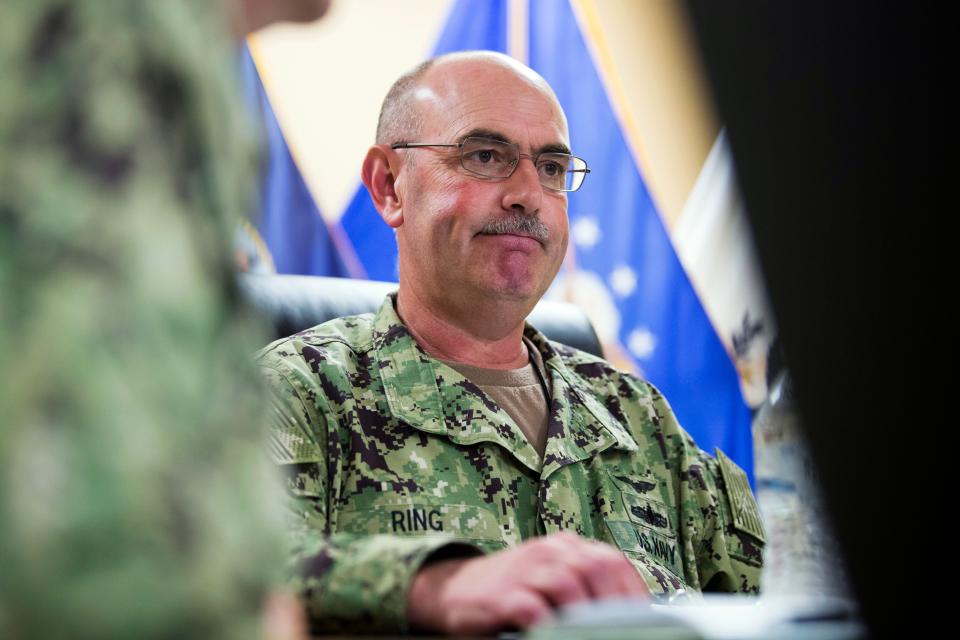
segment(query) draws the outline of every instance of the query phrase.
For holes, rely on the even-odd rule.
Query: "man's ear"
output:
[[[403,222],[403,214],[400,199],[395,188],[395,182],[397,177],[394,167],[400,168],[400,161],[387,146],[381,145],[374,145],[368,150],[362,166],[362,180],[369,192],[376,208],[386,223],[393,228],[399,228]]]

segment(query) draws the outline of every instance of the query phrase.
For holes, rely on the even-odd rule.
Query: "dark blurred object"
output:
[[[241,289],[249,301],[267,317],[273,330],[273,338],[282,338],[334,318],[364,313],[376,313],[387,293],[397,289],[397,283],[314,276],[243,274],[239,281]],[[572,304],[541,300],[530,314],[528,321],[551,339],[601,357],[603,356],[601,344],[589,320],[584,312]]]
[[[939,234],[924,229],[945,205],[933,202],[942,179],[948,126],[944,116],[947,75],[938,69],[946,64],[946,21],[931,9],[912,4],[716,2],[698,0],[687,3],[722,121],[726,124],[746,204],[810,442],[857,595],[872,635],[881,636],[914,588],[926,591],[939,567],[926,548],[939,524],[921,501],[936,485],[934,456],[923,453],[939,425],[929,415],[939,396],[933,387],[938,378],[924,354],[943,350],[946,343],[935,329],[944,318],[935,306],[954,289],[941,286],[946,268],[933,269]]]

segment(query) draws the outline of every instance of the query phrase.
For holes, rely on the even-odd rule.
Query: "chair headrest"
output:
[[[398,288],[396,283],[327,277],[277,274],[240,274],[239,287],[245,298],[271,322],[275,339],[288,336],[334,318],[377,311],[387,293]],[[551,339],[603,358],[601,344],[586,314],[573,304],[541,300],[529,316],[528,321]]]

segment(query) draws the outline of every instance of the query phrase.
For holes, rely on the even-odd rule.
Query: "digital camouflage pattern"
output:
[[[620,547],[655,594],[667,599],[681,590],[692,593],[704,590],[758,593],[763,533],[736,526],[730,504],[739,505],[743,522],[754,503],[750,490],[729,492],[717,461],[699,449],[678,424],[665,399],[652,386],[592,356],[552,342],[528,325],[524,333],[542,354],[553,391],[543,465],[512,419],[469,380],[423,351],[397,316],[390,296],[377,313],[334,320],[269,345],[260,353],[260,362],[275,391],[273,455],[284,468],[296,503],[292,513],[294,580],[319,628],[341,626],[386,630],[403,626],[407,593],[411,578],[428,555],[455,540],[488,553],[549,532],[570,531]],[[728,476],[739,470],[728,460]]]
[[[258,611],[283,559],[282,491],[262,442],[265,413],[261,381],[249,357],[266,338],[245,316],[232,289],[230,240],[253,183],[255,148],[236,85],[236,49],[221,2],[153,1],[4,0],[0,5],[0,450],[0,638],[226,638],[259,636]]]

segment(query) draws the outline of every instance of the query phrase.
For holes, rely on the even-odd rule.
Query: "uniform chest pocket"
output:
[[[611,483],[611,512],[605,523],[615,543],[638,568],[650,575],[656,580],[662,592],[669,593],[686,588],[682,580],[684,573],[680,547],[677,537],[677,511],[660,501],[655,479],[650,478],[622,480],[616,479]],[[644,489],[643,494],[636,488]]]
[[[333,529],[338,532],[362,534],[426,535],[437,534],[450,534],[459,539],[481,542],[485,546],[496,545],[501,541],[500,524],[495,516],[488,510],[475,505],[438,503],[426,501],[406,500],[395,498],[376,502],[361,507],[351,505],[338,511]]]

